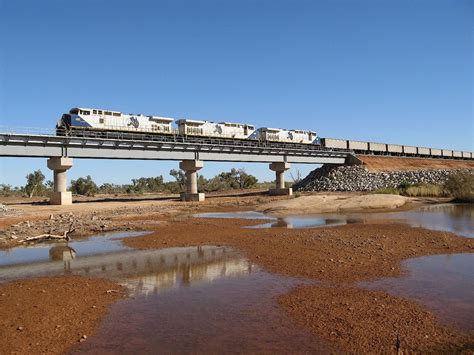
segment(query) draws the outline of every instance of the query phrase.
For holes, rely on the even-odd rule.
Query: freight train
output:
[[[230,140],[235,144],[254,146],[262,144],[280,147],[291,148],[318,149],[352,151],[358,154],[398,155],[428,157],[470,159],[474,158],[471,152],[465,152],[441,149],[370,142],[324,138],[319,138],[314,131],[262,127],[257,129],[251,124],[227,122],[216,123],[203,120],[180,119],[176,121],[172,118],[139,114],[125,114],[118,111],[89,108],[73,108],[67,113],[63,114],[56,127],[57,135],[102,138],[155,139],[164,140],[185,140],[189,142],[226,142]],[[173,128],[173,122],[177,124]]]
[[[133,133],[135,138],[140,133],[143,137],[158,136],[202,137],[262,142],[260,141],[301,144],[318,144],[318,138],[316,132],[304,130],[292,130],[266,127],[256,129],[254,125],[241,123],[223,122],[218,123],[201,120],[182,119],[176,120],[177,129],[172,126],[174,119],[165,117],[136,114],[125,114],[117,111],[85,108],[73,108],[68,113],[63,114],[56,127],[57,135],[78,136],[111,137],[114,132],[117,136],[126,137],[126,133]]]

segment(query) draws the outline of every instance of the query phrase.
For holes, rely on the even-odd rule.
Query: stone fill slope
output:
[[[314,170],[305,178],[300,182],[293,186],[294,191],[372,191],[384,188],[395,188],[404,183],[413,184],[421,183],[432,184],[442,184],[453,174],[459,171],[469,171],[474,172],[474,169],[428,169],[410,170],[388,171],[371,171],[365,166],[340,166],[328,164]]]

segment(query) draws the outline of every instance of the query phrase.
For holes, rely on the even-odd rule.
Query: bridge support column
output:
[[[49,169],[53,170],[54,176],[54,189],[50,196],[50,205],[68,205],[72,204],[72,193],[67,190],[67,178],[66,171],[73,166],[73,159],[65,157],[56,157],[48,159],[47,164]]]
[[[290,168],[290,164],[285,162],[274,162],[269,165],[270,169],[271,170],[276,172],[276,189],[270,189],[269,192],[270,195],[284,195],[291,196],[293,193],[292,188],[285,188],[285,180],[284,175],[285,171]]]
[[[197,178],[197,171],[203,168],[203,161],[195,160],[183,160],[180,164],[180,169],[185,170],[186,184],[186,192],[181,193],[181,200],[186,201],[204,201],[205,197],[205,193],[198,193]]]

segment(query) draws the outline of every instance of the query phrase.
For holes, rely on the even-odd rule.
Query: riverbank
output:
[[[0,284],[0,308],[1,312],[0,325],[0,354],[36,354],[40,353],[57,354],[63,354],[73,345],[87,340],[95,331],[100,322],[107,313],[110,305],[119,299],[126,296],[125,290],[120,286],[110,281],[98,278],[69,276],[65,277],[42,278],[29,280],[22,280],[5,284]]]
[[[166,222],[156,232],[149,235],[125,240],[126,245],[135,248],[157,248],[192,245],[228,245],[243,251],[248,258],[271,272],[321,281],[320,285],[302,287],[279,298],[280,303],[293,318],[313,331],[315,335],[331,342],[346,351],[367,352],[394,352],[397,334],[401,337],[404,350],[420,352],[459,351],[472,346],[474,334],[464,334],[456,330],[441,325],[430,311],[416,302],[389,295],[384,292],[366,290],[354,287],[355,283],[385,277],[400,277],[403,273],[399,263],[405,259],[426,255],[474,252],[474,240],[449,233],[384,223],[343,226],[339,227],[301,230],[281,229],[244,229],[239,227],[260,223],[262,221],[206,219],[191,218],[183,220]]]
[[[196,213],[208,211],[244,211],[268,204],[293,202],[303,198],[275,200],[252,196],[237,198],[211,199],[204,204],[184,204],[174,201],[154,201],[140,205],[121,206],[115,205],[95,210],[85,204],[81,211],[75,210],[66,211],[61,219],[68,220],[70,211],[88,226],[87,219],[96,216],[106,221],[110,227],[129,226],[132,230],[145,229],[152,231],[148,235],[123,239],[125,245],[134,249],[159,249],[177,247],[207,245],[226,245],[242,252],[244,256],[270,273],[291,276],[318,283],[299,287],[274,299],[281,305],[280,310],[319,339],[327,341],[337,349],[348,352],[373,352],[382,353],[395,351],[396,340],[398,335],[403,350],[413,352],[455,352],[473,348],[474,333],[467,334],[448,326],[442,325],[436,315],[427,308],[414,301],[390,295],[385,292],[359,288],[356,283],[387,277],[401,277],[405,272],[400,266],[401,261],[418,256],[474,252],[474,239],[463,238],[447,232],[440,232],[391,223],[381,220],[358,224],[310,229],[296,229],[274,228],[252,229],[242,227],[259,224],[262,220],[222,219],[206,219],[192,217]],[[31,352],[43,352],[44,344],[63,343],[65,348],[57,348],[59,352],[80,341],[76,336],[92,335],[97,324],[106,313],[107,306],[120,297],[112,299],[106,289],[118,289],[116,284],[85,286],[82,277],[38,279],[2,285],[0,291],[6,287],[11,295],[6,303],[0,303],[5,324],[9,326],[10,348],[0,352],[9,352],[19,346]],[[30,333],[29,344],[14,331],[17,327],[27,328],[19,324],[18,316],[25,317],[29,308],[42,310],[48,323],[70,323],[69,338],[57,338],[54,331],[45,331],[42,335]],[[99,297],[85,303],[93,309],[94,302],[102,302],[104,312],[93,318],[87,308],[75,310],[79,293],[82,298]],[[49,206],[43,206],[40,222],[57,223],[60,219],[48,218]],[[55,297],[35,297],[38,290],[44,290]],[[400,208],[422,203],[418,200],[411,200]],[[346,195],[334,194],[333,200],[345,200]],[[25,292],[25,282],[30,286],[36,292]],[[40,343],[31,340],[38,336],[43,337]],[[20,294],[22,298],[18,303],[13,302]],[[17,312],[3,312],[7,307]],[[69,316],[75,316],[75,321],[69,321]],[[28,306],[22,309],[17,303]],[[69,307],[73,313],[65,312]],[[84,331],[83,324],[89,324]],[[85,281],[89,285],[95,281]]]
[[[89,200],[83,199],[79,202],[69,206],[56,206],[27,203],[28,199],[10,200],[6,211],[0,213],[0,249],[21,245],[26,238],[44,234],[63,235],[65,231],[75,230],[69,235],[73,238],[84,237],[98,233],[118,231],[141,231],[155,228],[158,219],[165,220],[176,215],[190,215],[194,213],[208,211],[257,210],[274,215],[331,213],[345,211],[358,212],[408,209],[421,205],[435,203],[447,199],[410,198],[393,195],[338,193],[304,195],[296,198],[274,197],[263,194],[259,191],[247,192],[240,191],[233,195],[211,196],[202,203],[184,203],[174,198],[155,196],[143,200],[135,199],[111,199],[97,200],[93,198]],[[154,216],[146,219],[142,216]]]

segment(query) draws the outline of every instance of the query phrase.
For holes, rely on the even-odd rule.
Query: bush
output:
[[[79,178],[76,180],[71,180],[71,192],[78,195],[94,196],[98,191],[98,188],[96,184],[92,179],[90,175],[85,178]]]
[[[455,198],[456,200],[464,202],[474,202],[474,174],[470,172],[459,172],[449,177],[444,186],[445,191],[451,196]]]
[[[13,196],[20,196],[22,193],[20,189],[17,186],[13,187],[11,185],[7,184],[0,184],[0,196],[6,197]]]
[[[24,187],[24,191],[28,196],[30,198],[34,196],[44,196],[48,192],[48,188],[45,184],[45,177],[41,170],[37,170],[31,173],[26,176],[27,183]]]

